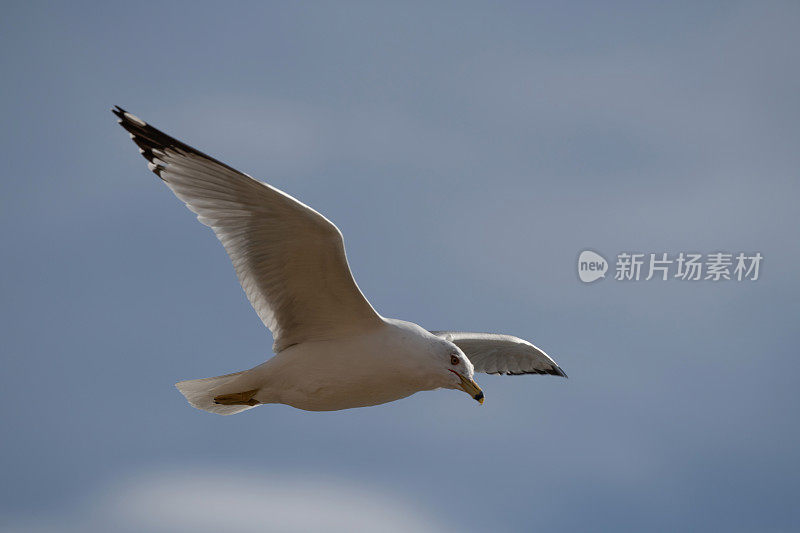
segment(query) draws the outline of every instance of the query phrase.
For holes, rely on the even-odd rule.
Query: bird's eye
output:
[[[451,363],[454,367],[455,366],[459,364],[459,358],[455,355],[451,355]]]

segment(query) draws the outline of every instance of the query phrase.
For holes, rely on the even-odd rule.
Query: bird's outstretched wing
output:
[[[525,340],[513,336],[498,334],[460,332],[445,331],[431,331],[432,334],[445,339],[457,345],[471,361],[476,371],[489,374],[519,375],[524,374],[547,374],[564,377],[568,377],[559,366],[543,351]]]
[[[360,291],[349,270],[341,234],[336,226],[319,213],[283,192],[234,169],[163,133],[117,106],[113,111],[147,160],[148,166],[197,216],[199,221],[213,229],[232,261],[239,280],[250,302],[263,322],[273,332],[275,352],[302,341],[327,339],[354,333],[381,323],[381,319]]]

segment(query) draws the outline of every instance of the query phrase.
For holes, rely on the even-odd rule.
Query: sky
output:
[[[800,116],[800,8],[796,2],[334,2],[6,3],[0,26],[0,62],[3,72],[0,202],[3,245],[0,249],[0,421],[0,531],[302,531],[672,531],[783,532],[800,530],[799,328]],[[316,414],[274,404],[224,418],[190,408],[173,386],[174,382],[248,369],[271,356],[271,337],[249,305],[220,243],[151,173],[109,110],[117,104],[182,140],[285,191],[329,217],[342,230],[353,275],[376,311],[433,329],[499,332],[526,338],[549,353],[570,376],[476,376],[487,397],[483,406],[454,391],[424,392],[388,405]],[[758,281],[614,280],[615,259],[620,252],[675,253],[758,252],[764,257]],[[605,279],[581,283],[576,260],[581,250],[595,250],[611,263]]]

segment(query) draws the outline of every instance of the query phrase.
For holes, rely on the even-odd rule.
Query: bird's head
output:
[[[437,350],[437,359],[446,384],[444,387],[464,391],[481,404],[484,402],[484,393],[473,378],[474,374],[474,366],[459,347],[448,341],[443,341],[441,349]]]

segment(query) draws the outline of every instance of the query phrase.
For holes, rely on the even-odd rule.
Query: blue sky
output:
[[[0,327],[1,338],[0,531],[218,531],[227,523],[251,530],[312,530],[386,527],[435,531],[673,531],[677,530],[790,531],[800,529],[798,346],[800,142],[798,5],[792,2],[618,3],[232,3],[23,3],[8,5],[0,22],[4,79],[0,221],[3,227]],[[414,321],[427,328],[510,333],[529,339],[554,357],[571,378],[478,376],[488,399],[482,407],[453,391],[427,392],[389,405],[331,413],[309,413],[272,405],[227,418],[190,409],[172,383],[249,368],[269,357],[271,338],[247,302],[221,246],[150,172],[108,110],[115,103],[199,148],[296,196],[334,221],[343,232],[352,269],[364,293],[381,314]],[[575,259],[587,247],[612,258],[617,252],[760,251],[765,258],[758,282],[617,282],[609,278],[586,286],[577,279]]]

